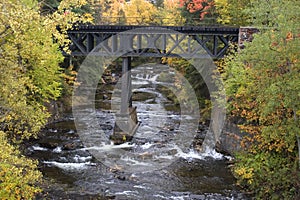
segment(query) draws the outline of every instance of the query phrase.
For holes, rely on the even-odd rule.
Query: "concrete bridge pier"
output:
[[[131,65],[131,61],[130,57],[123,57],[122,60],[122,67],[121,90],[121,98],[120,113],[116,113],[116,120],[114,128],[114,132],[110,138],[114,143],[115,144],[121,144],[132,140],[133,136],[136,132],[139,125],[139,123],[137,119],[137,114],[136,107],[132,108],[132,96]]]

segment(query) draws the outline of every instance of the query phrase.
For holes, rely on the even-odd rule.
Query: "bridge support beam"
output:
[[[131,96],[132,96],[131,77],[131,61],[129,57],[123,57],[122,60],[122,80],[121,85],[122,83],[121,90],[121,114],[125,114],[127,111],[128,107],[132,107],[132,100]]]
[[[123,57],[122,60],[122,67],[121,90],[121,100],[120,111],[121,112],[116,115],[116,121],[115,123],[113,135],[111,136],[111,140],[113,140],[114,144],[119,144],[130,141],[132,140],[133,136],[137,130],[139,123],[137,119],[137,115],[136,106],[134,109],[132,106],[132,94],[131,71],[131,61],[130,57]]]

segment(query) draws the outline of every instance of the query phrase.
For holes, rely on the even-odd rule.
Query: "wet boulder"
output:
[[[229,121],[228,120],[225,124],[221,134],[219,140],[216,144],[216,151],[226,155],[233,155],[237,152],[242,150],[241,142],[246,135],[249,135],[246,133],[241,131],[237,125]]]
[[[39,146],[43,148],[51,149],[55,149],[58,145],[59,147],[59,142],[55,140],[50,140],[48,141],[42,141],[38,143]]]
[[[82,143],[78,141],[70,141],[68,142],[63,145],[63,150],[72,150],[79,149],[84,147]]]

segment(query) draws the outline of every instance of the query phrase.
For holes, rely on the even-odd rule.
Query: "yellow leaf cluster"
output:
[[[20,155],[20,152],[16,148],[9,144],[6,138],[6,134],[2,131],[0,131],[0,198],[3,199],[17,200],[22,199],[33,199],[37,193],[41,192],[40,188],[36,187],[36,183],[41,179],[42,175],[37,169],[37,162],[24,157]]]
[[[176,26],[183,25],[184,21],[185,21],[183,15],[182,17],[181,12],[179,8],[180,6],[180,1],[178,0],[164,0],[163,5],[164,5],[163,9],[160,9],[159,12],[160,19],[160,23],[164,25]]]
[[[251,168],[243,167],[243,166],[239,168],[236,168],[234,172],[235,172],[235,174],[242,178],[242,179],[247,181],[248,184],[252,184],[253,182],[254,172],[253,174],[254,170],[255,169]]]
[[[58,11],[48,15],[41,15],[37,1],[22,1],[8,0],[6,1],[0,1],[0,89],[0,199],[33,199],[34,195],[41,190],[34,185],[41,179],[41,174],[37,169],[37,163],[21,155],[15,146],[25,138],[36,137],[41,128],[46,124],[50,114],[46,110],[45,104],[51,100],[55,100],[60,94],[61,90],[61,69],[59,65],[63,58],[60,47],[68,48],[69,40],[65,34],[67,29],[71,28],[75,22],[85,22],[84,18],[76,14],[68,11],[73,9],[77,6],[83,5],[86,2],[81,0],[76,1],[62,0]],[[90,18],[87,14],[85,17]]]
[[[99,23],[106,24],[119,24],[138,25],[156,24],[159,20],[158,17],[159,13],[157,8],[149,1],[145,0],[132,0],[128,2],[123,0],[113,0],[111,1],[103,1],[97,2],[102,5],[100,5],[102,12],[98,14],[101,19]]]

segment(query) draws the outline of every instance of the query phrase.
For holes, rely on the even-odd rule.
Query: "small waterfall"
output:
[[[206,136],[202,145],[202,151],[199,152],[192,149],[188,150],[190,151],[183,152],[177,145],[170,147],[177,150],[177,154],[172,156],[188,159],[204,159],[207,157],[211,157],[215,159],[224,159],[223,155],[215,151],[215,145],[218,140],[224,119],[222,114],[216,112],[215,121],[212,121],[209,129],[206,134]],[[171,117],[167,112],[161,112],[161,110],[164,110],[163,104],[166,100],[164,96],[156,90],[156,84],[159,84],[167,86],[171,83],[172,84],[173,79],[166,82],[161,82],[157,81],[161,73],[175,74],[171,68],[171,70],[167,67],[158,73],[155,70],[155,66],[151,66],[146,68],[146,70],[142,69],[135,69],[132,73],[134,78],[133,80],[133,84],[137,84],[142,80],[152,84],[151,86],[143,88],[138,88],[133,91],[140,92],[150,93],[156,95],[156,101],[155,101],[158,105],[162,105],[162,107],[157,105],[153,106],[153,111],[157,110],[156,111],[158,115],[159,112],[161,116],[165,115]],[[140,113],[138,114],[141,116],[147,115],[150,113],[143,113],[149,105],[143,103],[138,105]],[[161,125],[165,118],[161,117],[161,119],[157,114],[156,116],[152,114],[156,121],[155,125]],[[150,127],[141,127],[139,131],[148,133],[147,129]],[[156,130],[152,124],[152,132],[159,132],[160,126]],[[167,156],[161,155],[159,157],[170,157],[170,155]],[[178,115],[178,119],[181,117]],[[187,129],[184,131],[188,131],[188,127]],[[143,105],[147,105],[144,107]]]
[[[151,83],[155,83],[157,79],[160,75],[161,74],[154,74],[156,75],[150,74],[137,73],[137,74],[132,76],[133,80],[132,84],[137,85],[147,84]]]

